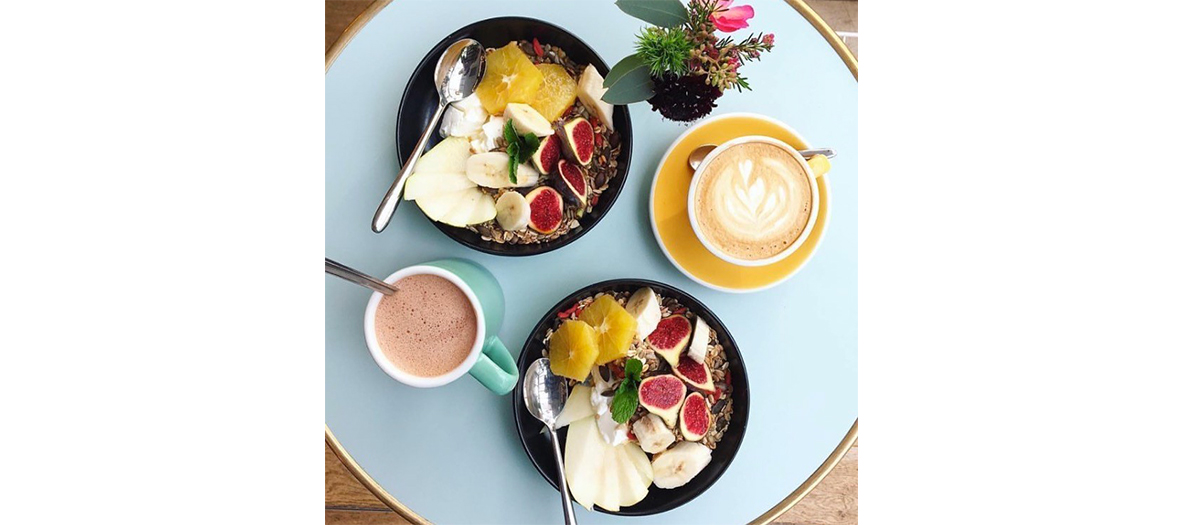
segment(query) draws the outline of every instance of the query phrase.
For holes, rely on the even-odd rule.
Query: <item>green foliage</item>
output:
[[[624,13],[657,26],[671,28],[680,26],[688,22],[689,18],[688,12],[684,5],[678,0],[617,0],[616,4]]]
[[[611,406],[612,419],[617,423],[625,423],[633,416],[638,406],[638,387],[643,364],[639,359],[631,358],[625,363],[624,378],[616,391]]]
[[[636,53],[622,59],[610,70],[604,80],[604,85],[607,89],[601,100],[611,104],[627,104],[647,100],[654,95],[654,84],[652,80],[652,72],[645,62]]]
[[[679,76],[688,73],[688,61],[695,45],[687,33],[683,28],[675,28],[647,27],[641,34],[637,36],[636,53],[650,69],[652,74],[657,76],[667,73]]]
[[[529,133],[522,136],[517,133],[510,118],[504,125],[503,136],[506,143],[506,152],[509,156],[509,179],[514,185],[517,181],[517,166],[531,157],[536,151],[539,146],[540,142],[539,138],[533,133]]]

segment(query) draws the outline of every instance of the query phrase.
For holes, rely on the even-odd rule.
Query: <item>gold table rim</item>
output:
[[[858,435],[858,418],[838,445],[819,467],[798,487],[771,509],[754,519],[751,523],[761,525],[770,523],[793,507],[815,488],[834,468],[856,442]],[[411,523],[425,524],[429,522],[399,501],[376,482],[351,456],[336,438],[330,428],[325,423],[325,434],[328,445],[351,473],[380,500]],[[854,78],[858,80],[858,61],[834,30],[803,0],[784,0],[811,24],[825,39],[846,65]],[[349,24],[338,39],[326,53],[326,73],[339,55],[356,34],[379,12],[394,0],[376,0]]]

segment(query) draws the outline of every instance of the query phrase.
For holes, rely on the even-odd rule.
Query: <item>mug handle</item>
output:
[[[831,165],[828,157],[822,154],[817,154],[807,159],[807,163],[811,169],[816,178],[824,175],[830,171]]]
[[[510,354],[504,344],[495,336],[490,336],[485,342],[482,352],[469,373],[485,387],[498,395],[504,395],[510,392],[515,386],[519,377],[519,372]]]

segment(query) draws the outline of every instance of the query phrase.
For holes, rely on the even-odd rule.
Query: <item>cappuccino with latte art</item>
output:
[[[695,190],[690,205],[693,227],[705,246],[738,264],[750,265],[767,264],[784,258],[809,231],[815,220],[815,184],[802,158],[773,139],[760,140],[756,137],[748,137],[720,146],[697,170],[693,184]]]

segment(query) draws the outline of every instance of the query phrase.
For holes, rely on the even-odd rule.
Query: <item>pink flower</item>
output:
[[[725,32],[733,32],[739,29],[748,27],[748,20],[754,16],[754,11],[752,7],[748,5],[736,6],[731,6],[733,0],[719,0],[717,5],[719,9],[709,16],[718,30]]]
[[[765,46],[770,47],[774,45],[774,34],[770,33],[763,36],[762,40]]]

